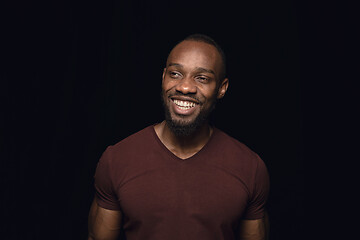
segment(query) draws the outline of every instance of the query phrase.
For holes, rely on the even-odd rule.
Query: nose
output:
[[[176,91],[180,92],[184,94],[195,94],[197,92],[197,88],[194,81],[190,78],[186,77],[182,79],[181,79],[177,86],[176,87]]]

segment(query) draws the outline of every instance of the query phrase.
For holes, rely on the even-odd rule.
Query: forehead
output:
[[[221,57],[217,49],[213,46],[209,44],[203,42],[191,41],[185,40],[173,48],[168,57],[167,62],[167,66],[171,63],[177,63],[189,68],[194,67],[192,68],[201,67],[213,70],[217,76],[220,72],[221,68]]]

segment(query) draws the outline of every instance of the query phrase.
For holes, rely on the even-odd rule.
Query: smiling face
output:
[[[224,96],[228,86],[228,79],[219,79],[222,71],[222,60],[220,54],[214,46],[203,42],[185,40],[177,45],[169,54],[162,78],[162,95],[165,111],[166,121],[171,130],[177,135],[189,135],[204,124],[215,105],[216,101]]]

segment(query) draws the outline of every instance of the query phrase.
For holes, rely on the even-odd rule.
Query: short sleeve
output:
[[[269,193],[270,185],[268,172],[265,164],[258,156],[258,162],[255,174],[255,178],[253,186],[252,194],[251,194],[245,214],[243,216],[243,220],[251,220],[263,218],[265,214],[265,206]]]
[[[95,178],[95,193],[97,202],[100,207],[111,210],[120,210],[118,199],[114,190],[113,183],[111,177],[112,176],[111,172],[111,149],[112,148],[108,147],[103,154],[100,159],[97,166],[94,178]]]

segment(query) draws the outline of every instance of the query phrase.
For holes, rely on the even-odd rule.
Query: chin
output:
[[[174,113],[172,113],[171,112],[170,117],[171,115],[170,120],[180,126],[192,125],[196,120],[196,119],[198,116],[198,114],[194,114],[191,116],[186,116],[178,115]]]
[[[200,126],[195,126],[195,125],[191,123],[189,124],[179,124],[171,120],[166,120],[167,125],[169,128],[176,136],[181,137],[187,137],[193,135],[199,127]]]
[[[171,114],[168,109],[165,109],[165,117],[167,125],[172,132],[177,136],[181,137],[185,137],[193,135],[206,121],[206,116],[204,116],[201,113],[194,117],[183,117],[173,114],[174,113]]]
[[[187,116],[183,115],[179,115],[174,112],[171,108],[170,103],[167,98],[162,98],[163,105],[164,109],[166,123],[169,128],[176,136],[183,137],[189,136],[193,135],[196,131],[206,123],[210,114],[215,107],[216,101],[213,101],[209,108],[204,109],[200,109]]]

